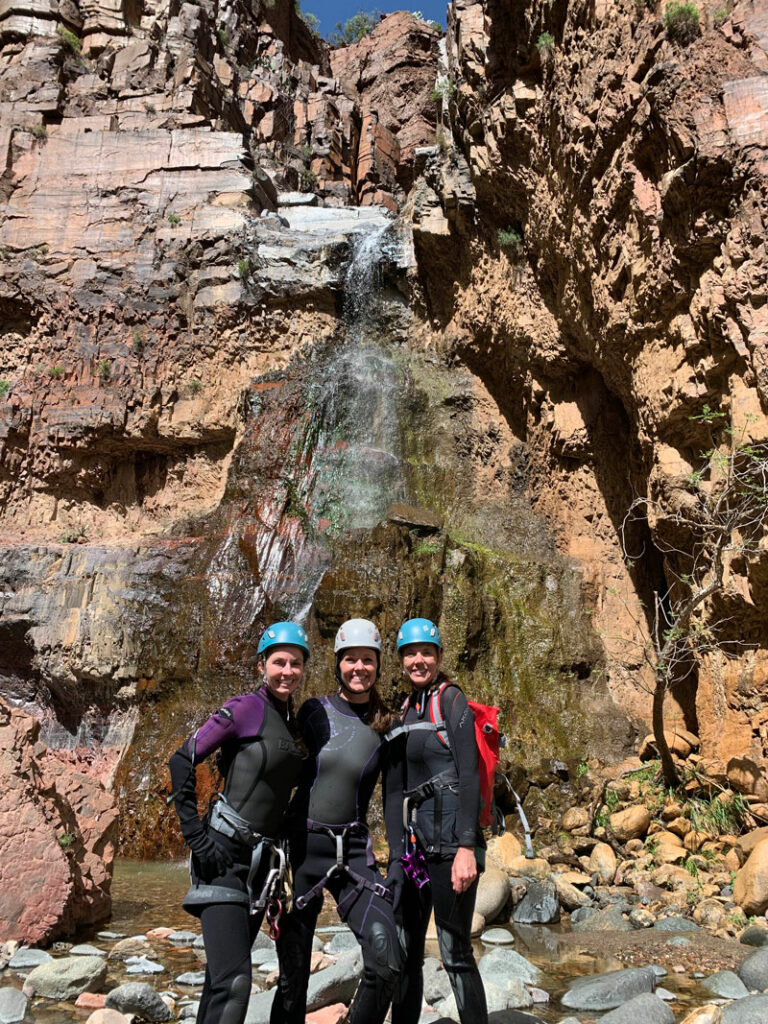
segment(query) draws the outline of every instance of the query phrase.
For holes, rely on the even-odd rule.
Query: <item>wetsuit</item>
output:
[[[470,936],[478,880],[460,895],[453,890],[451,879],[452,862],[460,845],[473,850],[483,842],[478,826],[480,795],[474,716],[461,689],[451,683],[440,694],[440,708],[445,723],[448,746],[435,731],[421,730],[405,731],[391,740],[390,765],[387,777],[386,820],[391,862],[396,862],[403,853],[403,797],[421,787],[425,787],[410,800],[414,828],[426,860],[429,883],[420,889],[407,879],[397,915],[407,942],[407,960],[392,1010],[392,1024],[418,1024],[422,1008],[424,943],[431,910],[433,906],[441,957],[452,986],[462,1024],[487,1024],[487,1008],[482,981],[473,955]],[[408,726],[429,721],[429,692],[414,692],[408,702],[401,724]],[[424,786],[438,777],[438,785]]]
[[[251,991],[251,947],[263,919],[265,907],[255,907],[277,853],[271,841],[280,833],[286,807],[301,768],[301,756],[287,724],[287,705],[274,697],[264,685],[257,692],[234,698],[222,706],[169,759],[175,802],[183,836],[190,847],[192,886],[182,905],[201,920],[207,962],[197,1024],[243,1024]],[[195,765],[220,747],[220,767],[225,778],[223,796],[215,805],[208,824],[199,821],[195,791]]]
[[[374,862],[366,816],[370,799],[381,769],[387,742],[367,724],[368,704],[352,704],[335,695],[306,701],[297,717],[309,753],[289,815],[290,857],[293,870],[294,908],[283,920],[277,946],[281,974],[271,1012],[271,1024],[304,1024],[313,935],[325,887],[336,901],[340,918],[350,926],[362,947],[364,974],[350,1011],[349,1024],[381,1024],[387,1011],[403,958],[389,895]],[[328,874],[341,861],[344,867]]]

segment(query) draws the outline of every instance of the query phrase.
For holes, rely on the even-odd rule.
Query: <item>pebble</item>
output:
[[[4,987],[0,989],[0,1024],[14,1024],[23,1020],[26,1014],[27,1004],[27,998],[22,991],[11,987]]]
[[[12,970],[29,970],[53,959],[50,954],[43,950],[32,948],[20,948],[14,955],[9,962],[8,967]]]
[[[198,937],[197,933],[189,931],[176,931],[171,933],[167,936],[167,940],[174,945],[181,946],[192,945]]]
[[[102,950],[90,944],[73,945],[69,951],[71,955],[85,955],[105,957],[106,953]]]
[[[176,983],[181,985],[190,986],[203,986],[205,979],[205,971],[190,971],[179,975],[176,979]]]
[[[482,942],[486,944],[496,945],[510,944],[514,943],[515,939],[512,933],[506,929],[497,927],[484,931],[480,937]]]

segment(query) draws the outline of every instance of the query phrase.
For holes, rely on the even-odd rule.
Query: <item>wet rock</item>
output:
[[[599,882],[605,885],[612,884],[616,873],[617,865],[617,859],[613,850],[608,844],[598,843],[593,849],[588,861],[588,871],[592,874],[596,874]]]
[[[205,971],[189,971],[191,972],[186,972],[176,978],[176,983],[185,986],[203,986],[205,979]]]
[[[132,1020],[131,1016],[123,1014],[116,1010],[107,1008],[100,1008],[91,1013],[87,1019],[86,1024],[128,1024]]]
[[[571,918],[574,931],[584,932],[605,931],[633,931],[633,926],[623,915],[621,905],[613,905],[600,910],[584,919],[580,919],[573,924],[573,914]]]
[[[387,513],[387,518],[389,522],[419,529],[422,532],[436,532],[442,529],[443,523],[442,519],[429,509],[397,503],[389,506]]]
[[[733,899],[747,915],[758,915],[764,913],[768,906],[768,838],[758,843],[751,852],[746,862],[737,875],[733,884]]]
[[[480,937],[483,943],[493,945],[504,945],[514,943],[514,935],[506,929],[497,927],[489,929],[483,932]]]
[[[721,1024],[722,1018],[722,1011],[718,1006],[708,1005],[703,1007],[695,1009],[688,1015],[684,1019],[680,1024]]]
[[[475,904],[475,911],[482,915],[487,923],[492,923],[505,907],[510,895],[509,884],[506,873],[499,869],[490,866],[480,876]]]
[[[140,956],[131,956],[125,959],[126,967],[126,973],[134,975],[150,975],[164,973],[165,969],[163,965],[156,961],[152,961],[146,957]]]
[[[149,984],[142,982],[128,982],[110,991],[107,996],[106,1005],[107,1009],[113,1009],[125,1014],[135,1014],[147,1021],[157,1024],[170,1020],[172,1015],[169,1008],[158,993]]]
[[[730,1004],[722,1009],[722,1024],[764,1024],[768,1019],[768,995],[751,995]]]
[[[102,993],[98,993],[84,992],[79,995],[75,1001],[75,1006],[79,1008],[92,1010],[104,1008],[106,1003],[106,994]]]
[[[106,979],[107,973],[107,962],[100,957],[76,956],[52,960],[33,969],[27,977],[24,986],[25,993],[44,998],[66,1000],[74,999],[83,991],[98,991]]]
[[[195,941],[199,937],[197,933],[190,931],[172,931],[167,937],[168,941],[173,945],[178,946],[191,946]]]
[[[27,1002],[27,998],[22,991],[11,987],[2,987],[0,990],[0,1024],[14,1024],[23,1020],[26,1014]]]
[[[664,1001],[652,993],[644,993],[635,997],[616,1009],[601,1017],[600,1021],[606,1024],[636,1024],[640,1021],[644,1024],[674,1024],[675,1020],[674,1013]]]
[[[482,956],[478,966],[483,979],[493,983],[503,989],[509,979],[516,979],[525,984],[539,984],[542,979],[542,972],[524,957],[515,951],[506,949],[496,949]]]
[[[72,946],[69,951],[70,955],[82,955],[106,957],[106,953],[102,950],[90,944],[85,943]]]
[[[642,838],[646,835],[651,822],[650,814],[646,807],[639,805],[634,805],[610,815],[610,828],[617,840],[622,843],[638,838]]]
[[[768,927],[757,925],[750,925],[743,931],[739,937],[740,943],[755,947],[760,947],[768,945]]]
[[[702,987],[715,995],[725,999],[739,999],[748,995],[749,991],[741,979],[735,972],[728,970],[722,970],[701,981]]]
[[[531,924],[536,923],[547,924],[559,921],[560,917],[560,907],[555,884],[548,881],[535,881],[530,883],[522,900],[515,906],[512,917],[515,922],[521,924]]]
[[[749,990],[756,990],[761,991],[768,988],[768,948],[761,948],[750,954],[745,958],[737,969],[737,973],[739,977]]]
[[[561,1001],[567,1008],[597,1011],[616,1008],[638,995],[653,992],[656,985],[656,973],[649,967],[624,969],[580,978],[573,982]]]
[[[325,946],[324,951],[330,954],[334,954],[356,949],[359,945],[356,937],[352,931],[344,931],[335,934]]]
[[[12,970],[29,970],[53,959],[49,953],[41,949],[31,948],[21,948],[16,952],[8,963],[8,967]]]
[[[152,947],[144,936],[131,936],[123,939],[117,942],[108,955],[108,960],[119,959],[126,960],[130,957],[135,956],[143,956],[147,954],[154,953]]]

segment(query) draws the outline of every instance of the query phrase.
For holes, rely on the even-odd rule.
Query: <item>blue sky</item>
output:
[[[316,15],[320,20],[319,33],[324,36],[333,29],[338,21],[343,22],[361,10],[370,11],[377,9],[383,13],[405,9],[413,11],[420,11],[425,19],[438,21],[445,27],[447,0],[415,0],[410,4],[403,2],[388,2],[384,0],[368,2],[360,2],[360,0],[301,0],[301,9]]]

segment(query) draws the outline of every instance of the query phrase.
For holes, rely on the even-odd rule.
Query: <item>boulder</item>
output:
[[[733,899],[744,911],[748,915],[756,915],[763,914],[768,907],[768,839],[764,839],[756,845],[749,855],[747,861],[737,874],[733,886]]]
[[[332,1003],[342,1002],[349,1003],[353,997],[363,971],[362,953],[358,947],[341,954],[334,965],[318,972],[310,978],[307,994],[307,1010],[312,1011]]]
[[[648,809],[642,805],[634,805],[610,815],[609,823],[611,831],[619,842],[624,843],[632,839],[642,838],[647,834],[651,819]]]
[[[116,1010],[127,1015],[136,1015],[149,1022],[164,1022],[170,1020],[172,1015],[169,1008],[158,993],[148,984],[144,982],[128,982],[110,991],[107,996],[106,1008]]]
[[[31,943],[47,942],[63,934],[70,934],[80,925],[93,924],[109,915],[111,904],[109,895],[117,830],[116,799],[97,781],[72,767],[39,742],[40,722],[0,699],[0,791],[3,795],[0,813],[0,937]]]
[[[542,971],[520,954],[513,950],[497,948],[482,956],[478,966],[482,979],[497,985],[503,989],[511,979],[515,979],[524,984],[539,984],[542,978]]]
[[[748,990],[762,991],[768,988],[768,946],[754,951],[745,958],[737,969],[737,974]]]
[[[510,864],[522,855],[521,843],[513,833],[506,832],[500,836],[492,837],[488,843],[486,854],[487,862],[500,869],[508,872]]]
[[[681,1024],[721,1024],[722,1020],[722,1012],[719,1006],[712,1005],[708,1005],[694,1010],[684,1018]]]
[[[671,752],[683,759],[687,758],[693,750],[699,747],[699,737],[683,729],[676,729],[672,731],[665,730],[664,736]],[[639,749],[639,758],[644,761],[658,757],[658,752],[655,739],[652,733],[644,738]]]
[[[768,928],[764,925],[753,924],[744,929],[739,938],[740,943],[759,948],[768,945]]]
[[[497,868],[490,866],[481,874],[477,890],[475,905],[475,911],[483,916],[487,923],[492,923],[505,907],[509,897],[509,881],[505,872]]]
[[[106,980],[107,972],[107,963],[102,957],[74,956],[52,960],[33,969],[27,977],[24,986],[25,994],[46,998],[61,1000],[73,1000],[84,991],[98,991]]]
[[[601,974],[582,977],[575,980],[562,998],[561,1003],[569,1009],[596,1011],[614,1009],[640,994],[653,992],[656,986],[656,973],[652,967],[622,969]]]
[[[21,991],[12,987],[2,987],[0,990],[0,1024],[16,1024],[24,1019],[27,1007],[27,996]]]
[[[548,861],[543,858],[529,858],[522,855],[512,859],[508,864],[508,872],[513,875],[526,877],[543,880],[547,878],[551,871]]]
[[[768,1019],[768,995],[751,995],[725,1006],[722,1011],[722,1024],[765,1024]]]
[[[657,996],[651,993],[643,993],[633,998],[600,1018],[602,1024],[647,1024],[674,1024],[675,1020],[674,1014],[667,1004]]]
[[[545,924],[554,923],[560,920],[560,906],[555,885],[552,881],[535,881],[530,883],[524,896],[517,904],[513,910],[512,919],[519,924],[532,924],[536,923]]]
[[[616,874],[617,864],[616,856],[613,850],[608,844],[600,842],[595,845],[589,857],[588,870],[591,874],[597,875],[598,881],[602,884],[607,885],[612,883]]]
[[[633,924],[623,916],[622,907],[617,904],[613,904],[585,918],[574,922],[574,917],[571,918],[573,930],[583,932],[605,931],[609,932],[620,931],[633,931]]]
[[[566,910],[571,911],[580,907],[589,905],[591,901],[587,895],[560,875],[554,875],[552,880],[560,903]]]
[[[761,802],[768,801],[768,782],[760,765],[748,757],[733,757],[728,761],[727,768],[728,779],[731,785],[736,791],[745,795],[756,795]]]
[[[701,981],[701,986],[716,996],[725,999],[739,999],[748,995],[749,991],[741,979],[734,971],[724,970],[715,973]]]
[[[589,826],[590,822],[590,816],[586,809],[579,807],[572,807],[567,810],[562,818],[562,827],[567,831],[572,831],[576,829]]]

